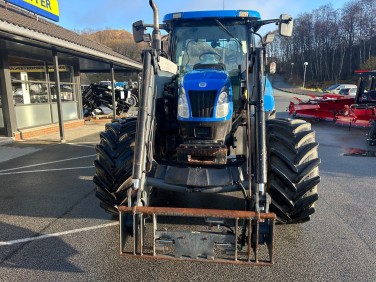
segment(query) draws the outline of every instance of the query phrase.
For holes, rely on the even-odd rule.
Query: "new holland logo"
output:
[[[207,83],[205,82],[200,82],[199,85],[199,87],[203,88],[207,86]]]

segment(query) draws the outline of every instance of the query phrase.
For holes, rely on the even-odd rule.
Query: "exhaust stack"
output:
[[[154,0],[149,0],[149,4],[153,11],[154,17],[154,29],[152,35],[152,45],[153,49],[157,50],[157,52],[160,52],[161,48],[161,35],[159,27],[159,12],[158,8],[155,3]]]

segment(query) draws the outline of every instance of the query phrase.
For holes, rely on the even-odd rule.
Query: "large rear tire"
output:
[[[270,207],[270,211],[276,213],[278,221],[282,223],[295,223],[304,222],[310,220],[311,215],[315,212],[314,203],[318,198],[317,185],[320,181],[318,165],[321,163],[318,157],[318,144],[315,140],[315,133],[311,128],[311,124],[305,121],[297,119],[272,119],[267,121],[268,172],[268,178],[267,191],[270,195],[272,199]]]
[[[101,201],[100,206],[108,212],[117,215],[118,213],[117,206],[124,204],[127,198],[127,190],[132,187],[132,174],[134,150],[134,145],[136,129],[136,118],[128,118],[126,119],[119,119],[107,124],[105,131],[100,134],[101,142],[96,146],[97,158],[94,163],[95,167],[95,175],[93,180],[97,187],[96,195]]]

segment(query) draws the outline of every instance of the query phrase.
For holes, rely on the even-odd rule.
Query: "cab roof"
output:
[[[197,20],[214,18],[219,19],[247,19],[260,20],[261,18],[260,13],[256,11],[250,10],[214,10],[210,11],[203,11],[181,12],[166,14],[163,20],[165,22],[177,21],[181,19],[190,20],[188,19]]]

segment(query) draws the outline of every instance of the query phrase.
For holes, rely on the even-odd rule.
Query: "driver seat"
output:
[[[193,70],[204,69],[214,69],[222,71],[225,71],[226,69],[225,64],[221,63],[213,64],[206,64],[198,63],[193,66]]]

